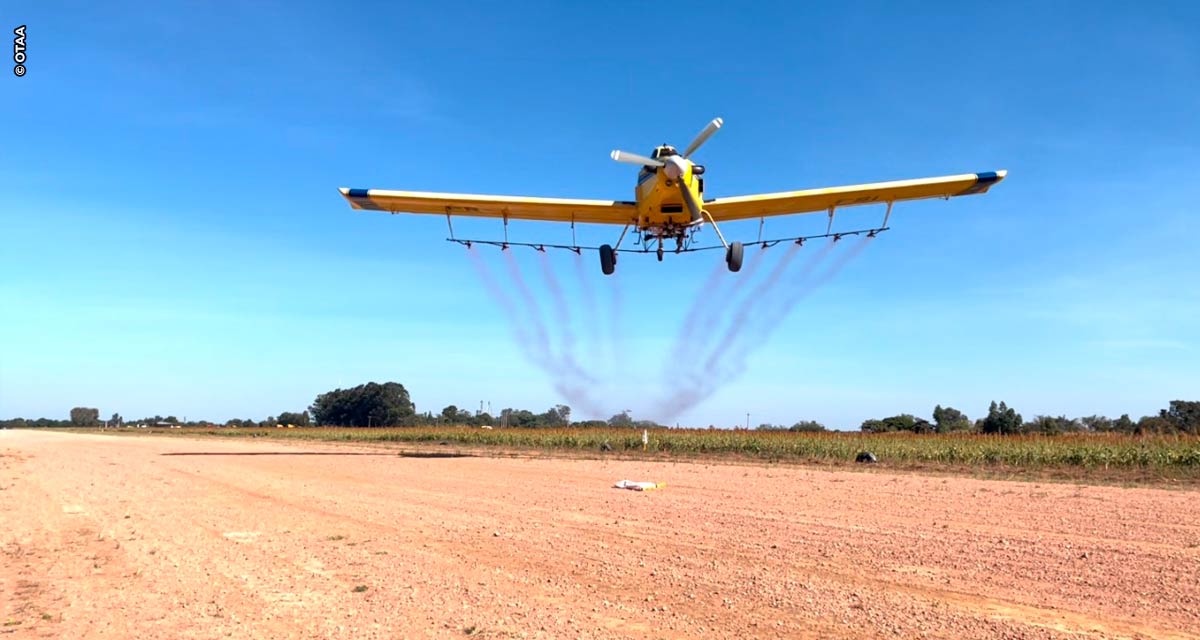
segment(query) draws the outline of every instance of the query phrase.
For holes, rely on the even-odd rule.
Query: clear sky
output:
[[[133,417],[158,413],[219,420],[301,410],[320,392],[373,380],[402,382],[421,411],[480,403],[538,410],[570,400],[547,367],[531,364],[478,268],[504,288],[528,331],[533,317],[498,250],[474,258],[447,242],[444,219],[351,211],[335,190],[339,186],[631,200],[636,168],[609,160],[613,147],[644,153],[663,141],[682,146],[715,115],[727,124],[700,152],[710,197],[1002,169],[1011,175],[987,195],[898,205],[887,231],[806,298],[750,352],[740,375],[674,420],[695,425],[816,420],[854,428],[865,418],[907,412],[927,416],[937,402],[978,417],[995,398],[1026,414],[1150,414],[1174,399],[1200,396],[1200,220],[1200,6],[1193,2],[823,3],[342,3],[12,4],[0,12],[6,29],[28,25],[27,75],[17,79],[6,62],[0,81],[0,417],[61,417],[80,404]],[[597,256],[525,252],[514,257],[542,319],[596,381],[588,394],[597,414],[629,409],[653,419],[660,397],[690,380],[670,348],[720,254],[623,258],[615,278],[601,278]],[[700,297],[692,316],[713,321],[777,298],[742,300],[782,252],[781,246],[724,291]],[[769,221],[768,235],[824,230],[821,215]],[[513,239],[569,239],[567,228],[513,223]],[[839,228],[872,224],[883,212],[871,209],[840,216]],[[499,223],[461,223],[460,235],[499,237]],[[720,332],[690,331],[690,350],[704,356]],[[581,242],[613,242],[616,230],[581,231]],[[757,222],[722,229],[753,240]]]

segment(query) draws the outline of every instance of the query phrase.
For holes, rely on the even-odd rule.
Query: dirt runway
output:
[[[599,460],[404,457],[384,448],[256,441],[86,435],[0,430],[0,638],[404,638],[480,636],[490,638],[1097,638],[1120,637],[1200,638],[1200,492],[1010,482],[784,467]],[[663,490],[641,493],[610,488],[617,479],[667,481]]]

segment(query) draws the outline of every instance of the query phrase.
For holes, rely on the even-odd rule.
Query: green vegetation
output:
[[[861,431],[868,433],[908,432],[915,433],[961,433],[970,432],[995,435],[1014,435],[1031,434],[1058,435],[1074,433],[1121,433],[1137,435],[1200,435],[1200,402],[1175,400],[1170,402],[1168,407],[1154,416],[1145,416],[1135,422],[1126,413],[1115,420],[1095,415],[1073,419],[1065,416],[1035,416],[1031,421],[1024,421],[1022,416],[1003,402],[991,402],[987,416],[972,423],[966,415],[954,408],[937,406],[933,410],[933,423],[907,413],[880,419],[868,419],[861,424]]]
[[[379,384],[372,382],[349,389],[338,389],[319,395],[311,406],[311,413],[317,424],[327,425],[332,424],[367,427],[376,426],[394,426],[415,424],[415,409],[408,392],[401,383],[389,382]]]
[[[251,419],[230,419],[222,426],[242,428],[286,426],[293,427],[321,426],[380,427],[450,425],[548,429],[572,427],[591,428],[621,427],[629,429],[662,428],[659,424],[646,420],[635,420],[626,410],[607,419],[572,422],[570,406],[558,404],[539,415],[524,409],[505,408],[497,418],[481,411],[473,412],[449,405],[436,414],[430,412],[418,413],[404,385],[394,382],[377,383],[371,382],[348,389],[336,389],[319,395],[307,410],[299,412],[286,411],[259,421]],[[1126,414],[1115,420],[1095,415],[1072,419],[1065,416],[1037,416],[1026,423],[1018,412],[1003,402],[991,402],[986,416],[973,422],[966,414],[952,407],[935,406],[931,421],[909,414],[865,420],[859,429],[866,433],[910,432],[920,434],[982,433],[996,435],[1094,433],[1114,432],[1138,435],[1200,435],[1200,401],[1174,400],[1156,415],[1146,416],[1135,422]],[[76,407],[70,411],[70,420],[14,418],[0,421],[0,428],[162,426],[199,427],[218,427],[209,421],[180,421],[173,416],[155,416],[127,422],[117,413],[102,423],[96,408]],[[791,425],[762,424],[757,429],[764,431],[822,432],[827,428],[816,421],[803,420]]]
[[[782,425],[769,424],[769,423],[760,424],[757,429],[761,431],[781,431],[804,432],[822,432],[826,431],[826,427],[818,422],[809,420],[798,422],[789,427]]]
[[[1115,419],[1095,415],[1078,418],[1039,415],[1028,421],[1004,402],[992,402],[986,415],[974,421],[954,407],[935,406],[931,421],[907,413],[863,422],[858,433],[830,431],[815,421],[798,421],[791,426],[764,424],[754,431],[739,429],[669,429],[621,411],[607,420],[572,422],[570,406],[557,405],[540,414],[521,409],[504,409],[498,417],[448,406],[438,413],[418,413],[406,389],[400,383],[386,382],[335,390],[319,395],[307,411],[287,412],[260,421],[233,419],[221,427],[205,421],[180,423],[173,415],[127,422],[114,413],[107,426],[183,426],[169,433],[343,441],[452,444],[458,446],[588,452],[593,455],[627,452],[643,453],[642,429],[652,430],[645,452],[657,456],[734,456],[752,459],[821,462],[851,462],[860,452],[870,451],[885,463],[914,466],[933,465],[1031,469],[1048,468],[1142,470],[1200,477],[1200,402],[1175,400],[1157,414],[1134,421],[1127,414]],[[98,408],[76,407],[70,411],[70,420],[2,420],[0,427],[102,427]]]
[[[276,420],[276,424],[287,425],[292,425],[304,427],[310,425],[310,418],[308,410],[299,413],[293,412],[281,412]]]
[[[70,420],[72,425],[78,427],[84,427],[97,426],[99,423],[99,410],[94,408],[79,407],[71,408],[70,415]]]
[[[907,433],[796,432],[767,430],[651,429],[647,451],[654,454],[692,456],[713,454],[740,456],[758,459],[830,462],[851,462],[860,451],[871,451],[886,463],[928,463],[971,466],[998,465],[1021,467],[1083,467],[1200,470],[1200,438],[1185,435],[1137,436],[1118,434],[1070,434],[1055,436],[1032,434],[1005,436],[962,433],[919,435]],[[621,428],[485,429],[458,426],[442,427],[427,426],[398,428],[220,429],[184,430],[183,435],[203,434],[233,437],[267,437],[292,440],[449,444],[472,447],[600,452],[602,444],[608,443],[615,452],[642,452],[642,431]]]

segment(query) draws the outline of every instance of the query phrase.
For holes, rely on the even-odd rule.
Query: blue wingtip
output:
[[[976,181],[974,184],[957,195],[971,195],[985,192],[994,184],[1001,180],[1005,176],[1000,172],[992,171],[975,173]]]
[[[977,184],[984,185],[991,185],[999,180],[998,172],[992,171],[978,173],[976,174],[977,180]]]

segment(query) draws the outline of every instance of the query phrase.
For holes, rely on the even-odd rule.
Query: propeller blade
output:
[[[723,124],[723,119],[719,117],[712,120],[696,137],[682,154],[687,159],[716,132]]]
[[[614,150],[610,155],[614,161],[647,166],[661,167],[665,164],[661,161],[644,156],[618,150]]]
[[[699,203],[695,200],[694,195],[681,178],[677,182],[685,204],[691,216],[691,220],[694,222],[702,218],[701,208]]]

